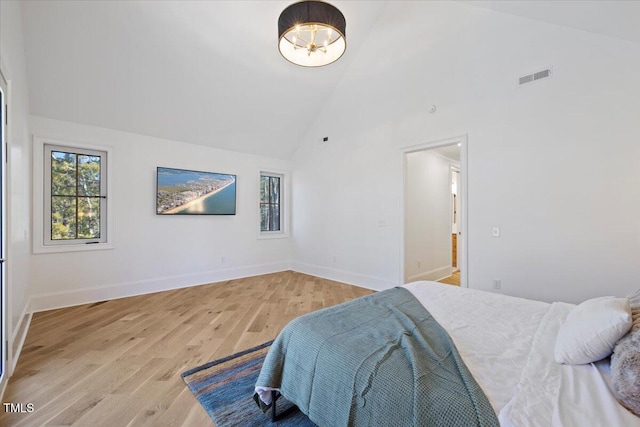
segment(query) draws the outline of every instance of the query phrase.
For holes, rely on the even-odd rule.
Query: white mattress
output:
[[[533,427],[538,426],[640,426],[640,419],[618,404],[611,392],[608,383],[608,363],[604,361],[594,364],[577,366],[561,365],[553,361],[553,350],[558,330],[573,305],[561,303],[552,304],[436,283],[422,281],[404,285],[449,333],[467,366],[489,399],[499,418],[501,426]]]

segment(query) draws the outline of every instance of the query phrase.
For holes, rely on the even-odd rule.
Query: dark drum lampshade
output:
[[[318,67],[332,63],[341,57],[346,49],[346,21],[343,14],[334,6],[326,2],[311,0],[291,4],[281,14],[278,21],[279,45],[279,50],[283,57],[294,64],[307,67]]]

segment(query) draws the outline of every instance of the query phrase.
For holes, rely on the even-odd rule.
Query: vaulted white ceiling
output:
[[[499,12],[512,14],[549,23],[608,36],[625,40],[640,44],[640,1],[634,0],[625,0],[621,1],[609,0],[600,1],[596,0],[523,0],[515,1],[493,0],[468,0],[463,2],[474,6],[487,8]]]
[[[343,58],[330,66],[314,69],[298,67],[283,59],[277,51],[277,18],[290,1],[267,1],[30,1],[22,3],[31,113],[40,116],[244,152],[281,158],[290,158],[371,31],[384,31],[386,25],[397,27],[397,22],[385,22],[386,1],[333,1],[347,18],[347,50]],[[640,43],[640,2],[588,1],[482,1],[465,3]]]
[[[289,158],[363,42],[385,3],[381,2],[347,2],[339,6],[349,19],[347,25],[348,45],[346,54],[339,62],[319,69],[306,69],[291,64],[282,58],[277,49],[277,19],[289,1],[118,1],[32,1],[22,3],[31,111],[36,115],[215,147],[282,158]]]

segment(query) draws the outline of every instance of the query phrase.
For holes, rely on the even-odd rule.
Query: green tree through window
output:
[[[103,195],[101,182],[102,176],[102,156],[98,155],[51,150],[51,240],[99,239],[101,235],[101,212]]]
[[[261,231],[281,231],[281,195],[281,179],[279,176],[261,175],[260,196],[261,224]]]

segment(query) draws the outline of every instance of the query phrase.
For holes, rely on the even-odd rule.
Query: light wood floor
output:
[[[460,270],[456,270],[452,275],[438,281],[441,283],[449,284],[454,285],[460,286]]]
[[[214,424],[181,379],[180,374],[188,369],[273,339],[286,323],[302,314],[371,293],[369,290],[293,272],[273,274],[50,311],[35,314],[16,370],[9,383],[2,402],[34,404],[34,413],[8,414],[0,410],[0,426],[41,426],[45,425],[104,426],[205,426]]]

